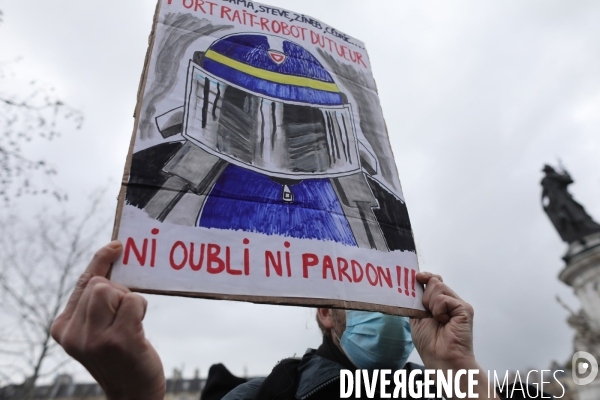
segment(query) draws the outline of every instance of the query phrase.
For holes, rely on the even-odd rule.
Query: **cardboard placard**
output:
[[[111,270],[111,280],[142,292],[267,303],[361,309],[418,317],[426,315],[422,303],[423,287],[415,280],[418,264],[409,218],[364,44],[311,17],[249,1],[159,0],[135,113],[135,125],[116,216],[114,238],[123,241],[124,253]]]

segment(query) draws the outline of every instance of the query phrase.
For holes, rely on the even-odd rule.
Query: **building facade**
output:
[[[64,374],[58,376],[52,384],[48,385],[41,385],[36,387],[34,396],[34,400],[107,400],[101,388],[97,383],[75,383],[71,376]],[[172,378],[167,380],[165,400],[199,400],[201,392],[205,384],[206,379],[201,379],[197,370],[194,377],[190,379],[183,378],[180,372],[175,370]],[[22,400],[24,395],[23,390],[23,385],[10,385],[0,389],[0,400]]]

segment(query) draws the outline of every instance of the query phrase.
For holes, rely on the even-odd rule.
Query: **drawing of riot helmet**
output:
[[[300,179],[346,175],[360,169],[359,161],[350,105],[345,103],[343,95],[328,72],[312,54],[296,43],[275,36],[251,34],[235,34],[220,39],[213,43],[207,51],[189,62],[187,89],[184,109],[183,136],[208,152],[237,165],[274,177],[286,179]]]
[[[383,250],[391,249],[384,237],[380,223],[373,211],[381,206],[373,193],[371,180],[366,176],[373,169],[361,166],[361,143],[357,140],[352,108],[330,74],[310,52],[297,43],[278,37],[264,34],[240,33],[223,37],[212,43],[205,52],[196,52],[193,59],[189,61],[184,105],[156,117],[156,125],[165,139],[180,132],[186,140],[174,154],[167,157],[161,172],[167,179],[148,201],[138,201],[136,205],[158,220],[214,228],[241,230],[295,237],[337,241],[344,244]]]

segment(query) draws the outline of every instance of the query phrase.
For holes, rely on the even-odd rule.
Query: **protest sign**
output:
[[[124,255],[112,266],[111,279],[137,291],[264,303],[350,308],[413,316],[425,316],[421,301],[423,288],[415,279],[418,265],[412,231],[370,65],[363,43],[311,17],[245,0],[159,0],[138,97],[134,131],[119,200],[114,236],[124,244]]]

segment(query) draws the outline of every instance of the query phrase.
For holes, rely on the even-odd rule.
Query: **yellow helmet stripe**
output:
[[[335,83],[325,82],[309,78],[289,75],[273,72],[254,67],[232,59],[216,52],[210,50],[206,52],[205,57],[252,76],[276,83],[305,87],[331,92],[340,93],[339,89]]]

